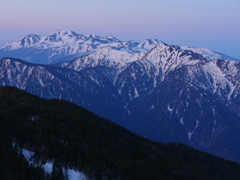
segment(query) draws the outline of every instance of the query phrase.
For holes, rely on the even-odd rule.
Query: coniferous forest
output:
[[[1,179],[66,179],[62,171],[62,167],[70,167],[83,172],[87,175],[89,179],[202,179],[200,180],[209,179],[240,179],[240,165],[193,149],[184,145],[176,143],[166,144],[156,143],[134,134],[121,127],[86,110],[76,105],[63,100],[45,100],[32,95],[12,87],[0,87],[0,171]],[[35,152],[33,161],[38,162],[54,161],[52,174],[46,175],[41,165],[36,166],[29,163],[25,158],[20,150],[22,148]]]

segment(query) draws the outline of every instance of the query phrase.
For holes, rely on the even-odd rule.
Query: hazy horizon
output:
[[[124,0],[119,2],[107,0],[98,1],[96,0],[86,1],[68,0],[70,1],[58,0],[53,0],[49,1],[45,0],[39,1],[21,0],[23,1],[11,0],[2,0],[0,3],[0,15],[5,18],[0,18],[0,43],[13,42],[29,34],[47,35],[58,30],[71,30],[81,34],[96,34],[102,36],[112,35],[121,40],[128,40],[141,41],[154,38],[158,39],[169,44],[184,45],[192,47],[206,48],[240,59],[240,53],[239,49],[240,45],[240,13],[239,9],[240,5],[240,1],[237,0],[221,1],[214,0],[210,1],[205,0],[199,1],[182,0],[182,1],[173,0],[169,1],[165,0],[158,1],[154,0],[145,1],[141,0]]]

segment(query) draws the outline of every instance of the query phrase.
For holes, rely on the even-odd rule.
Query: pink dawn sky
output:
[[[147,38],[156,38],[170,44],[185,45],[196,47],[205,47],[240,59],[240,0],[172,0],[122,0],[120,1],[112,0],[35,0],[0,0],[0,43],[15,41],[28,34],[33,34],[45,35],[58,30],[72,30],[84,34],[90,34],[92,33],[104,36],[112,35],[122,40],[130,40],[141,41]]]

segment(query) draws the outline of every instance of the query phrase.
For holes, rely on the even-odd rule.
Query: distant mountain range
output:
[[[115,50],[133,53],[145,52],[150,50],[162,41],[155,39],[148,39],[140,43],[132,41],[121,41],[113,36],[101,37],[93,34],[89,35],[78,34],[78,33],[71,31],[57,31],[49,35],[43,36],[32,34],[28,35],[21,39],[15,42],[11,43],[7,43],[1,46],[0,47],[0,57],[8,57],[19,58],[29,62],[35,63],[46,64],[56,63],[62,61],[71,60],[78,57],[84,56],[93,52],[101,48],[110,48]],[[200,48],[191,48],[184,46],[180,48],[184,50],[191,50],[196,53],[200,54],[204,57],[214,60],[220,59],[224,59],[238,60],[236,59],[213,51],[208,49]]]
[[[12,58],[0,58],[0,86],[14,86],[34,94],[48,99],[55,98],[68,100],[82,106],[95,113],[125,127],[138,134],[156,141],[169,142],[180,142],[231,160],[240,161],[240,62],[229,60],[222,60],[208,59],[199,54],[201,51],[166,44],[156,40],[149,40],[141,44],[136,43],[132,46],[117,48],[109,45],[111,40],[104,43],[97,41],[96,38],[104,40],[96,35],[84,36],[84,43],[89,42],[94,48],[83,53],[77,58],[70,61],[69,57],[78,56],[78,54],[56,53],[55,56],[47,56],[36,61],[33,58],[32,62],[48,63],[62,59],[68,60],[50,65],[39,65]],[[48,43],[48,51],[55,49],[65,49],[65,44],[59,43],[71,39],[75,36],[74,32],[56,32],[62,36],[53,35],[44,37],[49,41],[53,41],[53,48]],[[24,44],[34,44],[38,45],[43,43],[43,37],[39,37],[34,40],[24,41]],[[11,52],[12,45],[8,44],[3,47]],[[105,39],[112,39],[113,45],[118,41],[114,38],[106,37]],[[32,48],[19,48],[26,52]],[[58,48],[54,47],[59,42]],[[120,40],[118,44],[124,44]],[[20,47],[15,44],[15,48]]]

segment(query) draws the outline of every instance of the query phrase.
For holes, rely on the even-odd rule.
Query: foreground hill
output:
[[[73,170],[82,173],[85,179],[193,179],[240,179],[240,165],[235,163],[224,160],[193,149],[181,144],[167,144],[155,143],[138,136],[109,121],[99,117],[80,107],[68,102],[60,100],[44,100],[12,87],[0,87],[0,151],[0,171],[2,179],[45,179],[50,178],[63,179],[67,177],[71,179],[70,175]],[[49,168],[50,163],[54,164]]]

